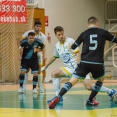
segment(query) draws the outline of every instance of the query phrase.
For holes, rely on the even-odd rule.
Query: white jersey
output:
[[[47,43],[46,42],[46,36],[41,32],[40,32],[36,34],[35,37],[36,38],[42,41],[43,44]],[[28,37],[28,33],[31,32],[36,32],[34,30],[30,30],[26,32],[22,35],[22,37],[23,39]]]
[[[54,56],[57,58],[61,58],[66,68],[67,67],[73,69],[75,69],[77,65],[77,57],[75,53],[75,52],[77,50],[78,53],[79,49],[78,47],[74,52],[74,50],[71,49],[71,45],[75,42],[75,40],[71,38],[66,38],[65,42],[62,44],[61,45],[59,41],[55,46],[54,51]]]

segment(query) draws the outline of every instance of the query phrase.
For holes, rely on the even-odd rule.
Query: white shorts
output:
[[[41,65],[42,67],[43,63],[43,53],[42,52],[38,52],[37,54],[38,58],[38,62],[40,66]]]
[[[65,73],[66,77],[67,78],[71,78],[73,73],[75,69],[73,69],[66,67],[61,67],[60,69]],[[90,79],[90,75],[88,74],[87,74],[85,79]]]
[[[71,78],[73,73],[75,69],[73,69],[66,67],[61,67],[60,69],[65,73],[66,77],[67,78]]]

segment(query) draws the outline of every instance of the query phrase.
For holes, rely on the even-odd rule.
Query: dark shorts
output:
[[[80,79],[85,78],[87,74],[91,72],[93,78],[96,79],[97,79],[105,75],[105,68],[103,64],[92,64],[80,62],[77,66],[77,67],[74,72],[73,75],[73,77],[79,78]]]
[[[20,67],[21,71],[26,71],[26,73],[28,69],[31,68],[33,74],[34,73],[38,73],[39,66],[38,63],[38,58],[34,59],[28,59],[30,60],[26,59],[22,59],[21,62],[21,69]]]

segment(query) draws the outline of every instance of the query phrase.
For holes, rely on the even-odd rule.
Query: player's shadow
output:
[[[110,107],[112,108],[117,107],[117,103],[116,105],[113,101],[110,101]]]
[[[18,98],[20,102],[20,108],[26,108],[27,107],[26,94],[18,94]]]

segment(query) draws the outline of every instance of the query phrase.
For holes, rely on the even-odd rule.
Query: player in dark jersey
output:
[[[51,103],[50,101],[49,108],[51,109],[55,108],[56,104],[59,102],[59,98],[64,95],[67,91],[79,81],[79,79],[84,79],[86,75],[90,72],[95,80],[97,80],[97,81],[94,86],[93,85],[92,91],[90,95],[88,100],[87,101],[86,105],[94,105],[94,102],[93,104],[92,100],[97,94],[100,90],[101,87],[103,83],[105,71],[104,62],[103,55],[104,57],[104,50],[105,42],[106,40],[117,43],[117,38],[112,35],[112,34],[105,30],[98,28],[98,22],[97,18],[93,17],[90,17],[88,20],[88,25],[89,29],[88,29],[82,33],[80,35],[75,42],[71,47],[73,49],[74,49],[80,45],[83,42],[82,52],[81,57],[81,61],[77,66],[77,67],[74,72],[71,79],[66,83],[64,85],[60,91],[58,95],[58,96],[55,97]],[[114,91],[110,94],[111,98],[116,92],[116,90],[112,90]]]
[[[28,68],[31,68],[33,75],[33,93],[38,93],[36,89],[36,85],[38,80],[38,68],[39,70],[38,62],[37,51],[38,53],[39,49],[43,49],[44,48],[44,44],[39,40],[35,38],[35,33],[33,32],[29,32],[28,34],[28,38],[25,39],[21,41],[20,46],[21,44],[21,48],[23,51],[24,52],[20,51],[21,67],[21,72],[19,77],[20,81],[20,87],[18,91],[18,92],[22,92],[23,94],[23,88],[24,76],[27,71]]]

